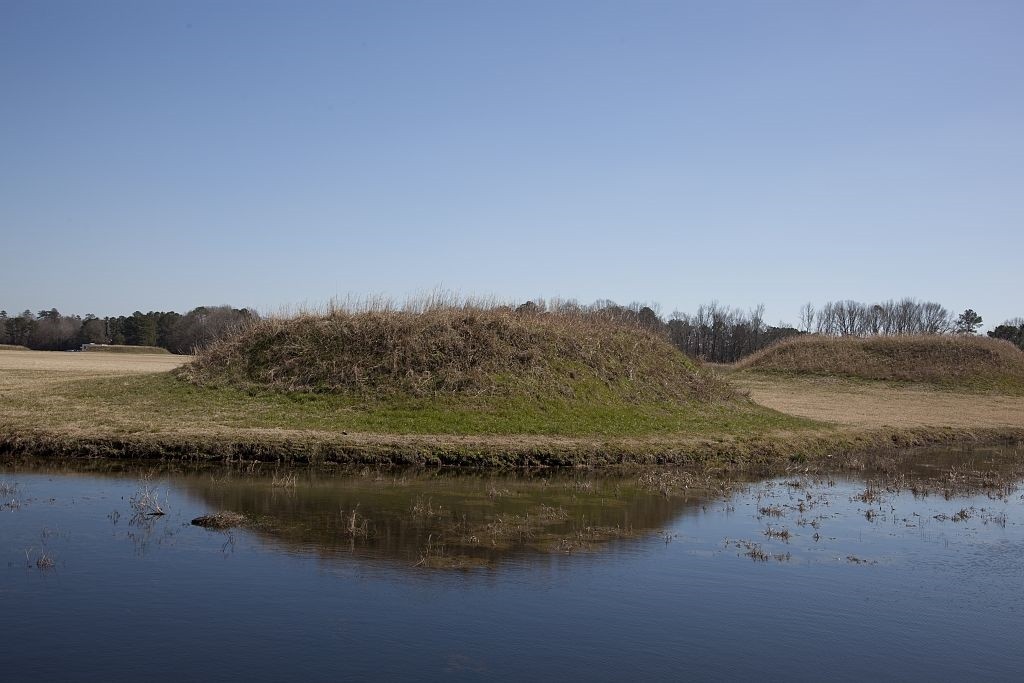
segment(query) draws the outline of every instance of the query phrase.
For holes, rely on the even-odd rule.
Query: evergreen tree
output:
[[[1020,318],[1015,320],[1007,321],[987,333],[989,337],[1007,340],[1014,344],[1020,349],[1024,350],[1024,318]]]
[[[956,322],[956,332],[960,334],[971,335],[975,334],[978,327],[982,324],[983,320],[981,316],[976,313],[973,309],[967,309],[960,314]]]

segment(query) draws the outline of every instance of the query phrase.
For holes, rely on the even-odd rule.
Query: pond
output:
[[[67,680],[243,678],[247,680],[433,679],[789,679],[1017,679],[1024,665],[1019,629],[1024,620],[1024,454],[1012,447],[964,452],[932,452],[854,471],[793,472],[764,479],[726,480],[683,470],[492,472],[377,469],[280,469],[259,462],[201,468],[104,462],[0,461],[0,669],[7,680],[34,678]]]

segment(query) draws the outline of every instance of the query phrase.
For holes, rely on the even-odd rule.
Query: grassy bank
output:
[[[664,455],[684,442],[723,443],[749,433],[808,431],[819,427],[813,421],[790,417],[741,399],[709,405],[701,402],[623,404],[608,398],[583,401],[555,397],[541,400],[506,395],[394,397],[371,400],[335,394],[256,392],[227,387],[198,387],[168,373],[108,376],[97,370],[79,377],[33,369],[5,373],[0,389],[2,422],[0,444],[23,452],[37,444],[45,450],[64,453],[113,454],[122,451],[134,457],[246,457],[373,462],[391,459],[402,462],[566,464],[602,454],[630,456],[653,449]]]
[[[30,350],[26,347],[21,345],[7,344],[0,344],[0,351],[27,351]]]
[[[1002,396],[1004,413],[968,424],[954,420],[978,395],[953,395],[963,403],[927,409],[928,415],[948,411],[929,422],[844,423],[821,414],[787,414],[771,408],[773,397],[799,395],[805,390],[769,376],[757,390],[744,386],[761,404],[741,398],[724,402],[632,403],[583,402],[560,397],[542,401],[498,395],[361,399],[346,395],[243,390],[230,387],[197,386],[167,372],[184,361],[179,357],[102,356],[37,352],[0,352],[0,453],[74,456],[185,459],[234,459],[293,462],[384,463],[479,466],[653,464],[699,464],[736,469],[783,467],[906,447],[985,444],[1024,439],[1024,398]],[[865,384],[840,381],[822,387],[813,404],[830,406],[841,415],[861,393]],[[924,396],[899,398],[903,407]]]

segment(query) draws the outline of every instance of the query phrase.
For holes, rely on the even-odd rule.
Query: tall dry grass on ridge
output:
[[[835,375],[867,379],[972,386],[989,386],[1024,391],[1024,353],[1007,341],[975,336],[927,335],[859,338],[809,335],[804,337],[790,338],[750,356],[736,364],[735,368],[763,371],[777,371],[802,374]]]
[[[325,309],[265,317],[202,350],[193,363],[179,371],[183,377],[196,384],[293,392],[330,392],[384,397],[396,395],[427,396],[442,394],[483,395],[524,395],[566,398],[586,396],[645,401],[732,398],[732,389],[681,354],[662,333],[643,326],[621,309],[600,309],[559,302],[533,304],[515,308],[489,300],[462,300],[449,295],[437,294],[397,305],[384,298],[330,303]]]

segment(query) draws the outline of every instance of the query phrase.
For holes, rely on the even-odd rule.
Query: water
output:
[[[879,472],[788,476],[731,485],[666,470],[642,479],[638,473],[449,474],[419,471],[295,471],[296,480],[267,468],[153,471],[116,464],[61,465],[25,461],[0,465],[0,671],[5,679],[73,680],[230,678],[252,680],[423,679],[787,679],[1012,680],[1024,667],[1019,630],[1024,621],[1024,512],[1019,455],[1008,450],[971,453],[937,453]],[[250,518],[248,527],[219,532],[194,526],[191,519],[225,509]],[[135,502],[146,485],[156,494],[164,516],[136,516]]]

